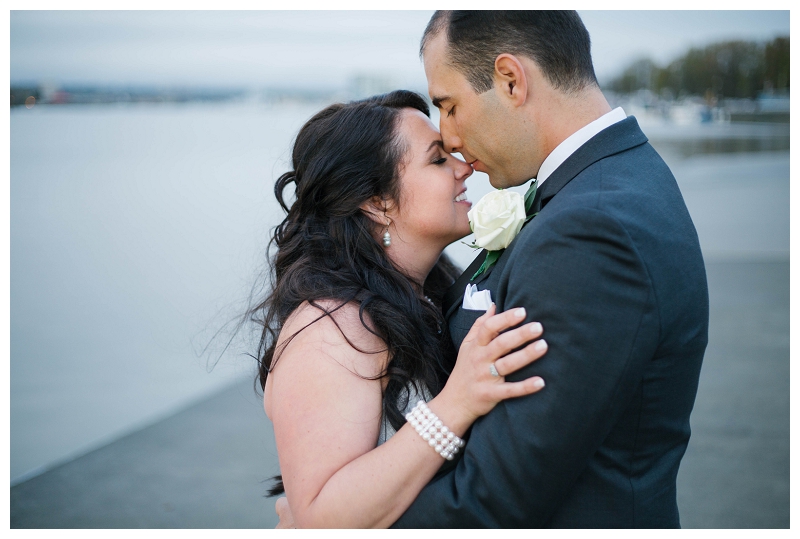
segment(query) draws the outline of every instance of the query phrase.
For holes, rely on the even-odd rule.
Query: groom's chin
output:
[[[489,183],[496,189],[505,189],[515,187],[522,185],[531,178],[517,181],[503,177],[489,175]]]
[[[505,178],[495,174],[491,174],[487,172],[488,179],[490,184],[496,189],[503,189],[509,187]]]

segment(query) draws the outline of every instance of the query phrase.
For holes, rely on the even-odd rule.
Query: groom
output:
[[[690,436],[689,417],[693,407],[708,331],[708,296],[705,271],[697,235],[673,175],[641,131],[635,119],[610,108],[598,86],[592,65],[588,32],[576,12],[435,12],[425,32],[421,48],[431,98],[441,113],[441,132],[446,150],[460,153],[477,170],[487,173],[494,188],[516,187],[536,178],[538,186],[529,221],[492,267],[470,281],[486,255],[484,251],[454,286],[443,309],[457,347],[481,311],[463,308],[462,302],[468,283],[489,291],[499,311],[525,306],[529,321],[542,321],[549,350],[545,358],[506,378],[513,381],[539,374],[548,386],[535,395],[503,402],[474,424],[462,458],[436,476],[394,526],[399,527],[504,527],[651,528],[680,526],[676,497],[676,475]]]

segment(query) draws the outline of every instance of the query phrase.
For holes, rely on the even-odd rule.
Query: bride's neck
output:
[[[434,247],[428,247],[422,248],[398,241],[386,248],[387,255],[395,267],[409,277],[415,290],[423,295],[423,286],[426,279],[441,255],[442,250]]]

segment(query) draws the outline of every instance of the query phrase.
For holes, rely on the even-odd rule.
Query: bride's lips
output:
[[[458,204],[465,204],[471,206],[472,202],[467,199],[466,196],[466,189],[464,189],[455,197],[454,202]]]

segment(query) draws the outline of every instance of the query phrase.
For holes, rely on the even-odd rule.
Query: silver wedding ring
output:
[[[498,372],[494,363],[491,363],[489,366],[490,374],[494,377],[500,377],[500,375]]]

